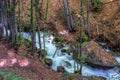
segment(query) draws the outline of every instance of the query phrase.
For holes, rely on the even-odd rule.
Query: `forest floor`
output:
[[[17,53],[14,49],[10,49],[10,45],[9,45],[6,43],[0,43],[0,71],[3,70],[11,71],[17,73],[15,74],[19,74],[23,77],[28,79],[26,80],[56,80],[60,79],[61,76],[62,75],[52,70],[45,67],[39,60],[40,59],[31,58],[31,59],[27,57],[21,55],[21,56],[18,54]],[[2,78],[0,79],[1,80]]]

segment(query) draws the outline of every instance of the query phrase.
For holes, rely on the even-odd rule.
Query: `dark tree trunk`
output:
[[[6,6],[6,0],[0,0],[0,38],[4,36],[4,31],[7,21],[6,14],[5,16],[6,12],[6,8],[7,4]]]
[[[83,9],[82,11],[83,5],[83,0],[81,0],[80,9],[80,40],[79,53],[78,51],[80,58],[79,63],[81,64],[80,68],[80,72],[78,73],[82,74],[82,66],[83,68],[82,59],[82,44],[81,46],[82,42],[82,30],[83,18],[83,13],[82,15],[83,11],[82,13]]]
[[[34,11],[33,6],[33,0],[31,0],[31,21],[30,19],[32,28],[31,36],[32,44],[32,50],[34,54],[36,50],[36,37],[34,36],[36,36],[35,32],[36,33],[35,27],[33,21],[33,16],[34,18],[33,13],[33,9]]]
[[[69,5],[68,0],[63,0],[64,8],[64,10],[67,22],[68,28],[70,32],[73,32],[74,30],[73,25],[74,27],[73,22],[73,18],[69,8]]]
[[[88,0],[87,3],[87,20],[88,32],[89,38],[91,38],[91,31],[90,18],[90,14],[89,16],[90,10],[90,4],[91,0]]]
[[[41,60],[42,50],[41,42],[40,29],[40,25],[39,27],[40,23],[41,13],[40,14],[42,4],[39,4],[39,0],[35,0],[35,5],[36,17],[36,22],[38,33],[39,45],[39,52],[40,50],[39,56]],[[39,7],[39,5],[40,5],[40,6]]]

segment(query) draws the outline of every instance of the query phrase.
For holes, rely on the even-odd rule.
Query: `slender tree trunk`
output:
[[[35,25],[33,23],[33,0],[31,0],[31,21],[32,31],[31,35],[32,34],[31,38],[32,42],[32,48],[33,54],[36,50],[36,34],[34,33],[36,33],[35,29]]]
[[[0,0],[0,38],[4,37],[3,36],[4,30],[4,11],[5,7],[4,9],[5,3],[4,5],[4,0]]]
[[[39,55],[40,59],[42,59],[41,54],[42,56],[42,51],[41,40],[40,29],[40,25],[39,27],[40,23],[40,19],[41,13],[40,15],[41,6],[43,5],[39,4],[39,0],[35,0],[35,4],[37,5],[35,5],[36,17],[37,27],[38,33],[39,45],[40,54]],[[40,6],[39,7],[39,5],[40,5]]]
[[[18,37],[17,33],[18,31],[18,27],[16,17],[15,13],[16,14],[15,10],[16,4],[17,6],[16,0],[13,0],[13,8],[14,6],[13,13],[13,23],[14,35],[15,41],[18,41]]]
[[[8,8],[6,8],[10,11],[6,14],[8,14],[7,18],[8,16],[8,25],[10,29],[10,36],[12,41],[12,45],[15,41],[16,36],[15,38],[16,34],[15,21],[15,12],[16,0],[7,0]]]
[[[64,8],[64,10],[67,22],[68,28],[70,32],[74,31],[73,26],[74,25],[73,22],[73,18],[69,8],[69,5],[68,0],[63,0]]]
[[[69,31],[72,31],[71,26],[70,28],[71,24],[70,26],[70,22],[69,18],[70,20],[69,16],[70,18],[68,7],[68,0],[63,0],[64,6],[65,15],[67,20],[68,27]]]
[[[6,37],[7,41],[9,38],[8,34],[8,30],[7,19],[7,10],[6,12],[7,8],[7,0],[4,0],[5,5],[4,8],[5,8],[4,13],[5,17],[4,15],[4,20],[5,24],[4,22],[5,29]]]
[[[82,40],[82,25],[83,17],[82,12],[83,4],[83,0],[81,0],[80,9],[80,45],[79,52],[80,60],[79,60],[81,65],[80,70],[80,74],[82,74],[82,65],[83,67],[82,62],[82,46],[81,48]]]
[[[48,12],[48,8],[49,0],[46,0],[46,4],[47,2],[46,6],[46,10],[44,18],[45,19],[44,24],[43,37],[43,41],[44,51],[45,49],[45,27],[47,20]]]
[[[87,3],[87,19],[88,31],[89,38],[91,38],[91,31],[90,18],[90,14],[89,16],[90,10],[90,4],[91,0],[88,0]]]

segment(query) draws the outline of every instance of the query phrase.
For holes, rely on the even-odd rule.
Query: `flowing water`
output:
[[[45,42],[47,53],[46,57],[52,59],[53,63],[51,68],[56,71],[58,66],[64,66],[65,70],[70,73],[74,73],[74,70],[77,66],[77,62],[73,59],[72,55],[73,55],[72,53],[69,55],[66,53],[61,52],[61,49],[58,49],[56,54],[53,58],[53,56],[57,48],[55,44],[53,42],[53,38],[55,38],[51,35],[49,35],[45,37]],[[87,65],[83,65],[82,72],[83,75],[86,76],[101,76],[107,78],[107,80],[120,80],[120,72],[118,68],[114,68],[112,69],[106,70],[95,68],[93,68],[88,65],[86,66]],[[24,38],[31,40],[31,37],[29,33],[22,32],[19,34],[22,34]],[[36,33],[36,45],[39,49],[38,40],[39,42],[38,37],[38,33]],[[43,43],[43,34],[41,31],[41,40],[42,42]],[[118,62],[120,63],[120,57],[115,57]],[[80,67],[80,63],[78,66]],[[69,64],[69,65],[67,64],[68,62]],[[42,46],[44,45],[42,44]]]

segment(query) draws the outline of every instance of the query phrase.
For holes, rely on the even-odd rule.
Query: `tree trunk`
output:
[[[90,2],[92,1],[88,0],[87,3],[87,20],[88,32],[89,38],[91,38],[91,31],[90,18],[90,14],[89,16],[90,8]]]
[[[73,26],[73,18],[69,8],[69,5],[68,0],[63,0],[64,8],[64,10],[66,18],[69,31],[72,32],[74,31]]]
[[[83,67],[82,62],[82,45],[81,47],[82,41],[82,29],[83,17],[82,11],[84,10],[82,10],[83,6],[83,0],[81,0],[80,9],[80,41],[79,54],[80,60],[79,61],[81,65],[80,68],[80,74],[82,74],[82,65]]]
[[[31,33],[32,37],[31,35],[32,44],[32,48],[33,54],[36,50],[36,34],[34,33],[36,33],[34,24],[33,23],[33,9],[34,11],[33,6],[33,0],[31,0],[31,23],[32,29]]]
[[[6,0],[0,0],[0,37],[1,39],[4,35],[4,31],[5,27],[7,21],[5,13],[6,9],[6,6],[8,5],[5,4]]]
[[[40,25],[39,27],[40,23],[40,19],[41,13],[40,14],[41,8],[41,6],[43,5],[39,4],[39,0],[35,0],[35,5],[36,17],[36,22],[38,33],[39,45],[39,52],[40,50],[39,56],[41,60],[42,58],[41,59],[42,51],[41,40],[40,29]],[[39,5],[40,5],[40,6],[39,7]]]

